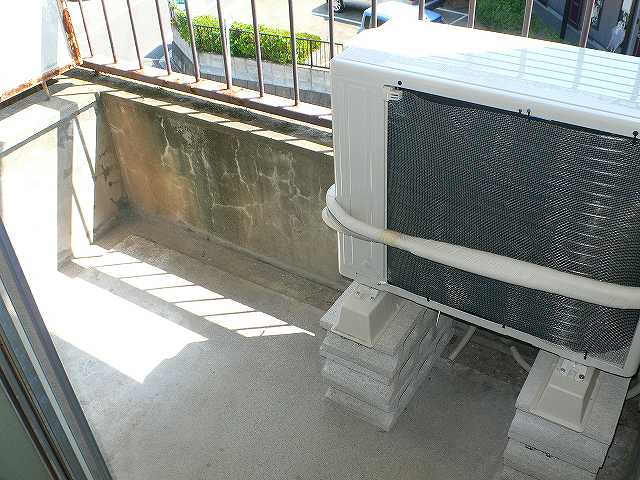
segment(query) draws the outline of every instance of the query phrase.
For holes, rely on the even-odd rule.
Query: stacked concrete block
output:
[[[541,480],[586,480],[595,479],[604,462],[613,438],[630,380],[603,372],[599,372],[590,404],[585,414],[581,431],[577,431],[535,414],[535,406],[541,392],[557,364],[559,357],[548,352],[540,351],[516,402],[516,413],[508,434],[509,438],[504,455],[505,467],[501,477],[506,480],[536,479]]]
[[[322,376],[329,386],[325,396],[353,414],[387,431],[391,429],[428,374],[437,357],[441,354],[451,338],[453,331],[451,319],[432,310],[426,309],[412,302],[406,301],[393,320],[375,342],[372,348],[367,347],[329,331],[320,349],[320,354],[324,361]],[[336,323],[341,298],[335,304],[320,321],[325,328],[329,329]],[[349,288],[344,295],[349,294]]]

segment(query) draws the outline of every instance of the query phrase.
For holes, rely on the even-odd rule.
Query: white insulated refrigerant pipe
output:
[[[326,207],[323,211],[323,219],[332,229],[363,239],[401,249],[423,258],[465,271],[504,282],[613,308],[624,309],[640,309],[640,287],[631,287],[604,282],[560,271],[512,258],[442,242],[405,235],[399,232],[374,226],[355,218],[347,213],[337,202],[335,184],[326,193]]]

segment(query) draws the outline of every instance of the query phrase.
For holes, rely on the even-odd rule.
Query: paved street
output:
[[[294,0],[294,9],[295,27],[298,32],[310,33],[318,35],[322,38],[328,40],[328,18],[327,3],[322,0]],[[288,5],[287,0],[258,0],[257,8],[260,22],[262,24],[289,29]],[[367,8],[367,4],[361,4],[359,9],[351,8],[344,12],[336,15],[335,32],[336,42],[343,43],[355,35],[358,30],[363,9]],[[251,23],[251,9],[249,0],[228,0],[225,4],[226,14],[237,21]]]

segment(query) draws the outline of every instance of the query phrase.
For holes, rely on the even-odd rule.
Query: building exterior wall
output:
[[[591,28],[589,38],[589,46],[602,49],[606,49],[610,39],[612,31],[618,22],[618,18],[622,4],[622,0],[604,0],[598,28]],[[555,30],[559,31],[562,21],[566,0],[548,0],[546,7],[538,1],[536,3],[535,12],[541,19]],[[577,42],[579,35],[579,30],[568,24],[567,33],[567,40],[573,42]]]
[[[617,25],[622,4],[622,0],[604,0],[604,4],[600,16],[599,28],[592,28],[590,35],[590,37],[602,45],[606,48],[610,41],[613,28]]]

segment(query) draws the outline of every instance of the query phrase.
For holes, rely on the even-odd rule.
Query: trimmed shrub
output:
[[[477,0],[476,21],[479,27],[488,30],[492,31],[517,35],[521,35],[525,4],[524,0]],[[547,40],[560,42],[559,33],[555,32],[546,25],[536,16],[532,15],[530,31],[530,37]]]
[[[262,60],[278,63],[292,63],[292,54],[289,31],[260,25],[260,40]],[[195,41],[199,52],[222,54],[222,46],[218,20],[219,19],[206,15],[193,18]],[[247,58],[255,58],[256,53],[253,29],[253,25],[239,22],[233,22],[230,29],[229,42],[231,56]],[[305,62],[314,51],[319,49],[321,44],[319,36],[305,33],[296,34],[297,42],[297,60],[301,63]],[[182,38],[188,42],[190,41],[188,24],[185,12],[174,8],[172,17],[173,22]]]

